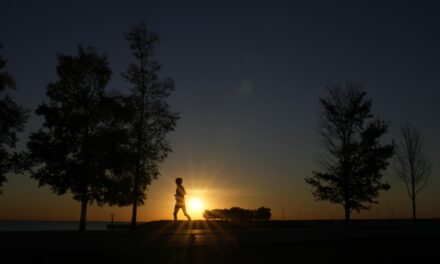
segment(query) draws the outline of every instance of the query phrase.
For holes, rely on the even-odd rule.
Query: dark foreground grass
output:
[[[414,225],[403,223],[381,223],[375,222],[356,224],[346,227],[340,224],[322,223],[304,223],[300,225],[281,227],[270,226],[252,227],[248,225],[232,226],[220,223],[200,223],[190,223],[182,222],[175,224],[171,222],[154,223],[139,230],[116,230],[83,232],[0,232],[0,263],[325,263],[333,262],[344,263],[367,263],[409,261],[426,262],[430,259],[438,259],[440,239],[440,224],[435,221],[421,223]]]

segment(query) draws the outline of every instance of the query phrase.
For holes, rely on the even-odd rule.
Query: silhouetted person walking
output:
[[[186,195],[185,189],[184,188],[182,184],[183,180],[182,178],[178,178],[175,180],[177,187],[175,196],[176,202],[173,215],[174,215],[174,221],[177,221],[177,214],[180,208],[182,208],[183,211],[185,216],[189,219],[187,220],[191,220],[190,216],[187,214],[185,200],[184,196]]]

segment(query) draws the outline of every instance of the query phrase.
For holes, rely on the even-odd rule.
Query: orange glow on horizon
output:
[[[148,198],[143,205],[138,207],[138,221],[143,222],[159,220],[172,220],[175,201],[175,175],[183,175],[187,195],[185,196],[188,213],[195,220],[203,219],[203,211],[208,210],[230,208],[236,206],[247,209],[254,209],[264,206],[270,208],[272,213],[272,219],[293,220],[308,220],[343,219],[343,210],[341,206],[327,202],[316,202],[303,182],[292,184],[288,182],[280,184],[247,180],[246,182],[238,180],[229,180],[221,170],[210,170],[204,168],[187,172],[183,169],[179,169],[179,173],[174,171],[167,171],[161,179],[154,181],[148,192]],[[27,175],[16,175],[8,178],[8,182],[3,189],[3,194],[0,198],[0,220],[79,221],[80,213],[80,203],[72,199],[71,193],[59,197],[52,192],[48,186],[38,187],[36,182]],[[379,199],[379,204],[373,206],[371,210],[363,211],[359,214],[353,213],[352,217],[356,219],[378,219],[409,218],[411,213],[409,200],[405,188],[396,184],[389,192],[382,193]],[[132,211],[131,206],[117,207],[92,205],[88,206],[87,215],[87,221],[101,221],[110,222],[113,216],[114,222],[130,222]],[[436,188],[431,188],[423,195],[418,207],[418,214],[420,218],[439,218],[440,210]],[[178,220],[185,220],[184,214],[179,210]],[[238,176],[232,179],[239,179]]]

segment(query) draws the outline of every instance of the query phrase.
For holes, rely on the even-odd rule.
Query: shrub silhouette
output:
[[[238,207],[233,207],[229,209],[221,209],[205,210],[203,217],[207,220],[220,220],[243,221],[255,221],[253,220],[262,221],[266,221],[270,220],[271,216],[271,208],[261,207],[254,210],[245,209]]]

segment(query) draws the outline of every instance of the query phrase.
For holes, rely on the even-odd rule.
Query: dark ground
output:
[[[405,262],[412,261],[437,263],[440,256],[440,220],[418,222],[414,225],[404,221],[358,221],[347,227],[338,222],[276,222],[249,224],[233,224],[229,222],[199,221],[173,223],[168,221],[153,222],[141,226],[140,230],[123,230],[91,231],[82,233],[70,231],[22,232],[0,232],[0,263],[318,263],[329,262],[348,263]]]

